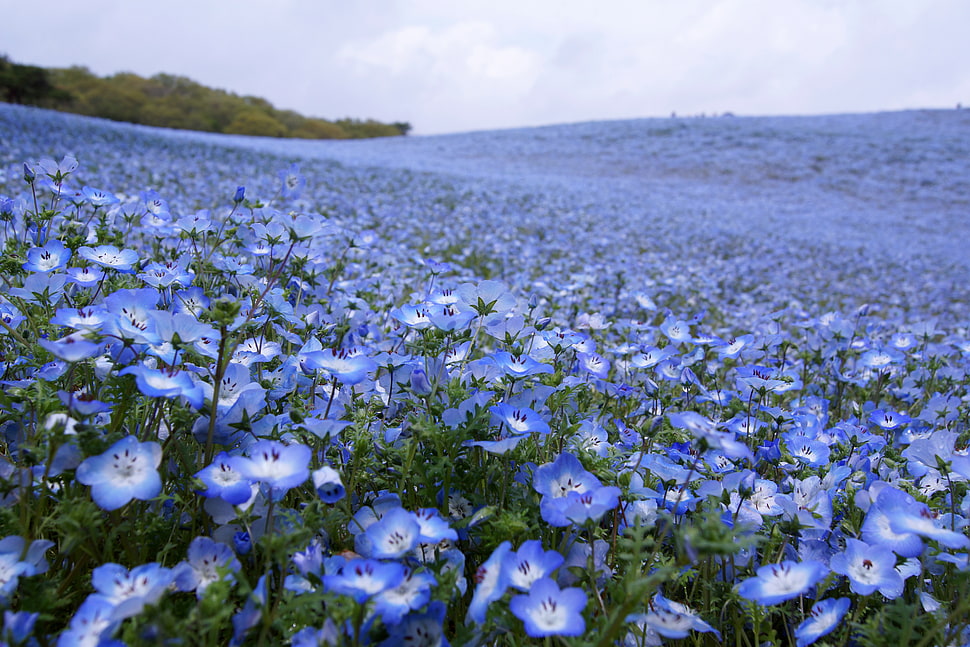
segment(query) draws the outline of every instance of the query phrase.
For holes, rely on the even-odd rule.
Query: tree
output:
[[[249,109],[239,113],[224,131],[228,134],[236,134],[273,137],[282,137],[287,134],[285,126],[272,117],[256,109]]]

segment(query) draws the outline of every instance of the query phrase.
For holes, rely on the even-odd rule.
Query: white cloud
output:
[[[328,118],[348,116],[412,122],[416,132],[439,132],[609,118],[729,111],[741,114],[813,113],[970,104],[970,68],[963,64],[970,3],[965,0],[647,0],[468,0],[446,3],[436,0],[377,0],[365,3],[327,0],[171,0],[157,4],[120,0],[47,0],[41,39],[35,10],[27,3],[6,3],[4,51],[15,60],[51,66],[82,64],[103,75],[127,69],[142,74],[173,73],[239,93],[262,95],[278,106]]]

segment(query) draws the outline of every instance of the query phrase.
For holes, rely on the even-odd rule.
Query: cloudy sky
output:
[[[167,0],[44,0],[42,8],[22,0],[0,0],[1,52],[17,62],[46,66],[85,65],[100,76],[126,70],[147,76],[162,72],[185,76],[214,87],[265,97],[278,107],[326,118],[354,117],[411,122],[415,133],[427,134],[605,119],[732,112],[739,115],[808,114],[970,106],[969,2],[965,0]]]

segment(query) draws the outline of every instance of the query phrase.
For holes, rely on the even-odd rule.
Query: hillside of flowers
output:
[[[804,118],[657,119],[361,142],[287,142],[153,129],[0,104],[0,600],[2,645],[584,646],[711,645],[970,645],[970,376],[970,111],[935,111]]]

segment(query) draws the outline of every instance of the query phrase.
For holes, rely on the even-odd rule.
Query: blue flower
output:
[[[36,639],[30,642],[27,641],[33,636],[35,623],[39,616],[38,612],[28,612],[24,611],[16,612],[5,610],[3,619],[2,630],[0,633],[0,644],[12,646],[24,644],[37,645]]]
[[[829,598],[815,603],[810,612],[810,616],[795,629],[796,647],[806,647],[812,644],[820,638],[828,634],[836,628],[850,607],[850,598]]]
[[[89,186],[83,186],[81,190],[82,195],[88,203],[95,207],[102,207],[114,204],[120,202],[119,198],[110,192],[93,188]]]
[[[345,496],[346,492],[339,473],[331,467],[324,466],[312,473],[314,488],[322,501],[329,504],[335,503],[340,500]]]
[[[536,433],[542,435],[550,433],[550,427],[541,416],[529,407],[515,407],[503,402],[490,408],[493,425],[504,425],[511,433],[518,434]]]
[[[249,500],[252,495],[252,481],[246,478],[241,471],[246,459],[240,456],[231,456],[224,452],[220,452],[214,459],[212,464],[204,468],[194,475],[206,485],[206,490],[198,492],[205,497],[219,497],[231,505],[239,505]]]
[[[122,620],[115,617],[115,604],[105,596],[100,594],[92,594],[87,597],[72,617],[67,630],[58,637],[58,647],[74,647],[79,646],[109,644],[107,640]]]
[[[94,569],[92,573],[92,584],[96,591],[115,607],[111,617],[119,620],[139,614],[145,606],[155,604],[167,591],[172,581],[172,570],[155,563],[144,564],[129,570],[119,564],[108,563]]]
[[[446,608],[444,602],[436,600],[430,604],[425,612],[408,614],[401,622],[388,627],[389,636],[381,643],[381,647],[396,647],[400,645],[419,645],[431,647],[449,647],[450,644],[444,635],[443,625]]]
[[[522,591],[529,591],[537,580],[551,576],[553,572],[561,566],[565,560],[563,555],[554,550],[544,551],[542,547],[542,542],[538,540],[530,540],[523,543],[517,551],[510,552],[505,556],[502,568],[507,574],[508,584]]]
[[[119,375],[134,375],[139,391],[146,396],[171,398],[184,397],[191,406],[196,409],[202,409],[205,400],[203,388],[196,382],[191,373],[174,369],[165,369],[159,370],[145,367],[144,365],[139,364],[127,367],[119,371]]]
[[[433,575],[426,571],[416,573],[406,568],[404,578],[398,586],[383,591],[374,597],[374,613],[380,616],[386,627],[399,623],[409,613],[424,606],[430,598],[432,588],[437,582]]]
[[[641,621],[664,637],[674,639],[686,638],[691,630],[702,632],[711,632],[720,640],[720,633],[709,624],[696,615],[690,608],[683,604],[668,599],[658,592],[649,603],[649,612],[635,617],[637,621]]]
[[[398,586],[402,583],[405,577],[405,567],[399,562],[382,562],[371,559],[354,559],[347,562],[334,574],[324,575],[323,580],[324,587],[328,591],[348,596],[354,599],[357,603],[362,604],[375,595]]]
[[[251,445],[248,451],[248,458],[239,463],[239,470],[243,477],[253,481],[263,482],[272,488],[274,498],[281,498],[289,489],[301,485],[310,475],[308,467],[312,452],[309,447],[299,444],[286,445],[278,441],[261,440]]]
[[[59,360],[72,363],[93,357],[101,353],[102,344],[88,340],[85,332],[75,332],[56,340],[40,339],[37,343]]]
[[[510,602],[510,609],[514,615],[524,622],[526,634],[533,638],[557,635],[566,636],[579,636],[585,632],[585,623],[582,613],[587,603],[586,593],[578,588],[568,588],[561,590],[551,578],[541,578],[533,584],[528,594],[513,597]]]
[[[209,537],[198,536],[189,544],[187,560],[176,565],[172,571],[172,580],[176,589],[180,591],[195,591],[197,598],[201,599],[209,585],[221,579],[232,581],[230,572],[220,576],[219,569],[226,569],[235,572],[241,569],[241,565],[231,549],[227,545],[216,542]]]
[[[310,351],[304,354],[303,366],[310,370],[324,369],[341,382],[347,385],[355,385],[366,379],[368,373],[375,371],[377,367],[376,362],[355,349],[325,349],[317,351]]]
[[[285,199],[298,199],[306,185],[307,181],[305,177],[300,174],[300,166],[296,163],[292,163],[289,169],[279,171],[278,175],[281,182],[280,194]]]
[[[64,245],[60,240],[51,239],[42,247],[33,248],[27,251],[27,259],[22,268],[29,272],[51,272],[64,269],[72,254],[71,250]]]
[[[416,548],[419,542],[420,527],[413,515],[402,508],[398,507],[384,513],[381,519],[369,526],[363,534],[358,536],[358,551],[366,556],[378,559],[397,559],[403,557]]]
[[[591,473],[587,471],[573,454],[564,451],[551,463],[547,463],[537,467],[533,476],[533,488],[545,497],[557,498],[564,497],[571,492],[579,494],[602,487],[600,481]]]
[[[475,577],[477,584],[467,612],[467,618],[479,624],[483,624],[486,619],[488,605],[502,596],[508,587],[508,576],[504,567],[505,558],[511,549],[511,543],[507,540],[501,543],[492,553],[488,559],[477,569]]]
[[[737,590],[740,596],[766,606],[773,605],[799,596],[805,593],[827,575],[829,569],[821,562],[809,560],[801,562],[785,561],[779,564],[769,564],[758,568],[756,576],[743,581],[738,585]]]
[[[586,520],[599,521],[605,513],[617,507],[621,490],[614,486],[600,486],[581,493],[573,491],[567,492],[565,496],[559,497],[544,496],[540,503],[540,512],[543,519],[552,526],[561,527],[573,524],[583,524]]]
[[[894,599],[903,593],[904,583],[902,577],[895,569],[896,563],[896,555],[890,551],[880,550],[858,539],[846,538],[846,551],[833,555],[830,561],[830,567],[833,572],[849,577],[851,591],[863,595],[869,595],[878,589],[887,599]]]
[[[540,374],[550,374],[554,372],[553,366],[542,363],[527,355],[513,354],[506,352],[497,352],[492,355],[493,362],[505,375],[514,379]]]
[[[111,511],[117,509],[128,503],[132,499],[151,500],[161,492],[162,484],[160,476],[157,470],[162,458],[162,450],[159,444],[152,442],[139,443],[135,436],[128,436],[118,441],[103,454],[85,459],[77,468],[76,479],[83,484],[91,486],[91,496],[100,508]]]
[[[129,249],[121,250],[117,247],[112,245],[101,245],[94,248],[83,246],[77,249],[79,256],[102,267],[124,273],[133,273],[135,269],[131,266],[139,261],[139,257],[136,251]]]

